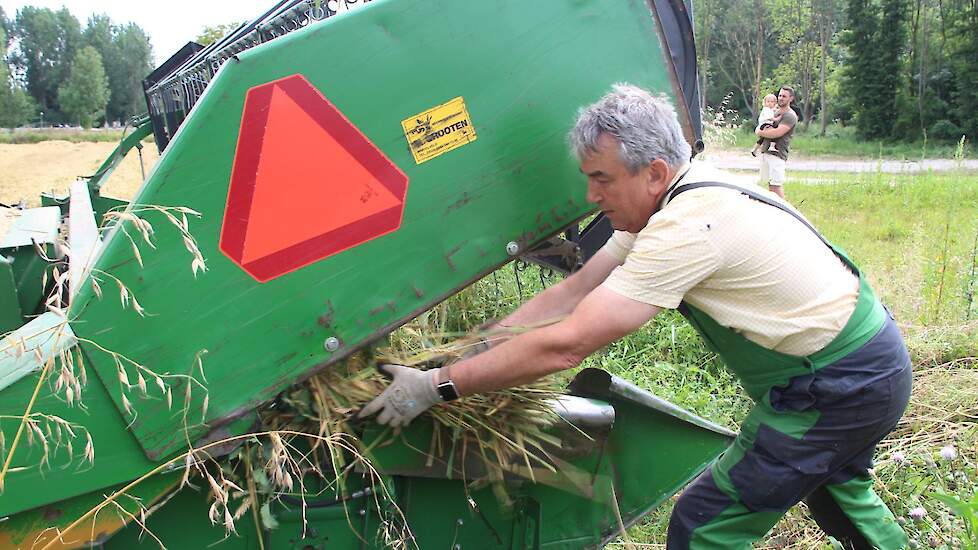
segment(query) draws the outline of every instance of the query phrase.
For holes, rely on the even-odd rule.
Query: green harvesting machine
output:
[[[541,463],[488,464],[463,445],[431,445],[436,430],[427,414],[396,435],[368,422],[356,426],[359,444],[323,449],[282,434],[256,433],[256,411],[283,406],[295,386],[340,365],[400,326],[518,257],[567,272],[585,262],[611,232],[585,201],[585,185],[564,141],[578,108],[599,98],[614,82],[627,81],[672,97],[694,151],[702,149],[690,7],[686,0],[573,0],[472,2],[453,0],[283,0],[213,45],[184,47],[144,80],[148,110],[93,177],[76,181],[67,195],[45,195],[39,208],[2,208],[0,232],[0,548],[441,548],[595,548],[603,546],[683,487],[727,447],[733,434],[602,370],[584,369],[552,405],[555,417]],[[103,196],[99,190],[123,157],[152,133],[161,156],[131,203]],[[293,452],[295,472],[331,472],[329,479],[278,479],[270,464],[255,464],[257,474],[237,483],[221,474],[222,465],[254,445]],[[270,486],[290,485],[250,508],[230,506]]]

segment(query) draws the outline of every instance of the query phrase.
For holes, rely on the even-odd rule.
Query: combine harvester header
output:
[[[144,80],[149,113],[94,176],[73,186],[69,197],[45,196],[44,208],[4,212],[15,221],[0,238],[0,330],[11,331],[0,348],[0,413],[4,447],[0,517],[0,548],[159,547],[152,537],[139,538],[144,524],[169,548],[205,548],[222,539],[225,527],[207,520],[214,496],[180,482],[202,457],[186,450],[208,448],[208,458],[240,457],[242,436],[256,430],[261,410],[282,406],[297,384],[344,363],[400,326],[519,256],[568,272],[588,259],[611,232],[601,217],[579,230],[578,223],[592,214],[583,180],[564,140],[579,107],[595,101],[615,82],[626,81],[672,97],[693,150],[702,150],[690,10],[682,0],[626,1],[481,2],[383,0],[354,4],[286,0],[206,49],[190,43]],[[426,415],[395,439],[367,423],[358,435],[385,491],[383,497],[361,467],[343,469],[340,456],[316,457],[340,480],[312,491],[297,488],[238,518],[238,529],[217,548],[370,548],[394,544],[380,536],[396,508],[411,532],[407,548],[588,548],[602,546],[682,487],[724,449],[733,435],[603,371],[585,370],[555,407],[565,425],[552,427],[557,442],[544,468],[503,465],[507,499],[477,480],[493,477],[460,448],[429,454],[434,428]],[[162,155],[131,204],[102,196],[99,189],[128,150],[152,133]],[[86,438],[74,448],[37,441],[81,425]],[[119,506],[85,515],[112,494]],[[77,457],[96,448],[92,462],[78,469]],[[70,220],[67,241],[57,236],[64,215]]]

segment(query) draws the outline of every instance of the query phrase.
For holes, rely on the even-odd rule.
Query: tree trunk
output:
[[[818,19],[818,44],[822,59],[818,73],[818,92],[819,106],[818,110],[821,117],[821,127],[819,130],[818,135],[825,137],[825,130],[828,126],[829,122],[828,103],[825,96],[825,75],[829,61],[829,50],[828,46],[829,38],[829,25],[828,21],[829,15],[827,11],[830,6],[822,5],[822,13]]]
[[[700,103],[699,107],[701,111],[705,111],[707,102],[709,79],[711,46],[712,42],[713,12],[713,7],[711,2],[705,2],[701,4],[703,13],[700,23],[700,29],[701,33],[696,42],[700,46],[699,53],[700,62],[699,65],[699,81]]]
[[[763,0],[754,0],[756,23],[756,33],[754,79],[752,109],[752,119],[756,112],[756,107],[761,96],[760,94],[763,71],[764,30],[765,15],[764,10]]]
[[[926,11],[926,5],[920,1],[918,3],[919,9],[923,12],[921,15],[921,41],[918,55],[919,59],[918,81],[917,92],[918,116],[921,132],[926,138],[926,123],[924,109],[925,102],[924,98],[927,87],[928,73],[927,61],[929,36],[928,35],[928,15]]]

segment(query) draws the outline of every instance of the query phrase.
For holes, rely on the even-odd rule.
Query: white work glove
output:
[[[392,382],[381,394],[370,402],[357,414],[357,418],[364,418],[378,412],[377,423],[394,427],[406,426],[410,421],[433,405],[442,402],[437,390],[437,368],[425,371],[415,368],[392,364],[385,364],[377,367],[382,373],[392,376]]]

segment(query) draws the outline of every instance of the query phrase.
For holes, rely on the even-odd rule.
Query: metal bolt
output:
[[[364,509],[360,509],[358,512],[360,516],[365,516],[366,514],[366,510]]]
[[[460,526],[464,525],[464,521],[462,518],[458,518],[457,521],[457,525]]]
[[[339,339],[335,337],[330,337],[325,340],[324,344],[324,348],[329,352],[333,352],[339,349],[340,345]]]
[[[507,253],[511,256],[517,255],[520,251],[520,247],[518,243],[513,240],[506,245],[506,249]]]
[[[462,548],[461,544],[457,543],[453,546],[453,550],[461,550]]]

